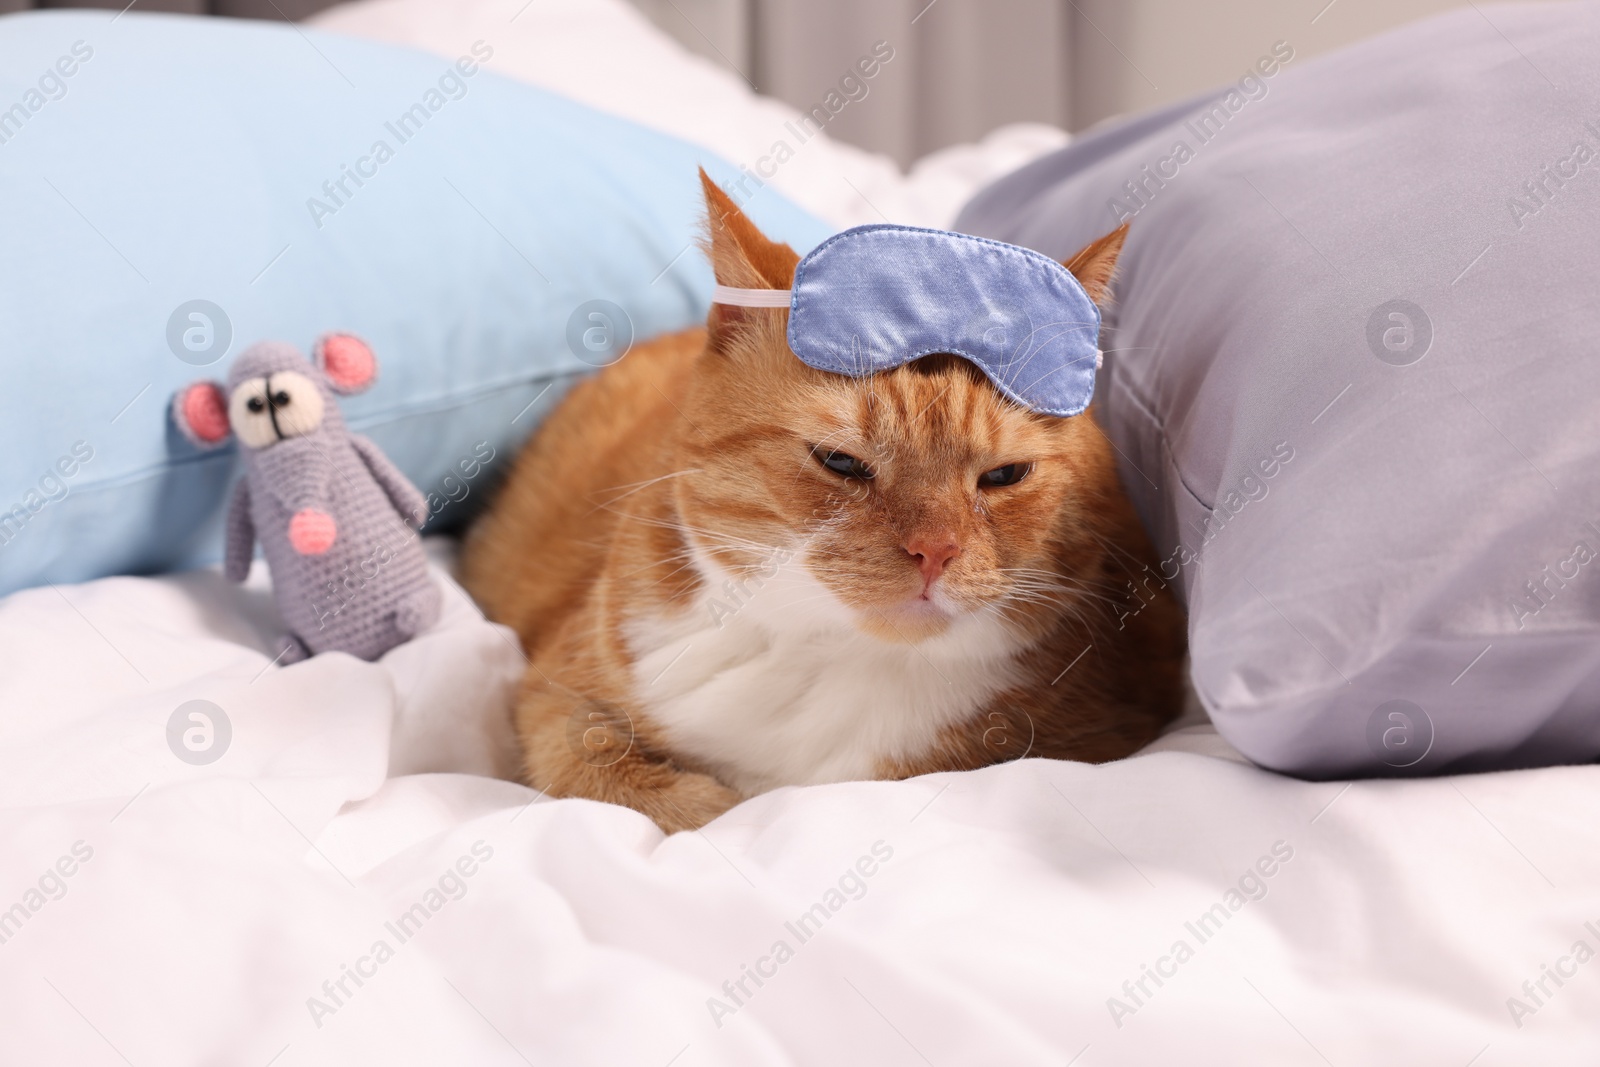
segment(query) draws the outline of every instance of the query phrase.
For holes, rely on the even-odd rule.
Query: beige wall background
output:
[[[1305,59],[1440,11],[1467,5],[1466,0],[1084,0],[846,0],[634,0],[649,16],[689,48],[740,73],[752,86],[804,109],[818,102],[878,39],[891,43],[896,56],[871,83],[867,99],[847,107],[829,127],[830,135],[891,155],[904,165],[934,149],[977,138],[1004,122],[1041,121],[1078,131],[1111,117],[1167,103],[1234,79],[1279,40],[1286,40]],[[1484,4],[1479,17],[1493,18],[1493,5]]]

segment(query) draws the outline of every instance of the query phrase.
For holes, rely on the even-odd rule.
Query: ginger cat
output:
[[[1027,755],[1098,762],[1127,756],[1150,740],[1180,709],[1184,616],[1157,574],[1147,538],[1120,486],[1110,444],[1087,414],[1066,419],[1037,414],[1004,398],[973,365],[937,354],[863,380],[811,369],[792,354],[786,342],[787,310],[714,305],[706,327],[646,343],[576,387],[523,450],[496,503],[467,539],[462,580],[490,617],[515,629],[531,663],[515,710],[527,782],[552,794],[620,803],[645,813],[667,832],[699,827],[749,796],[778,787],[974,768]],[[709,254],[721,285],[788,289],[798,257],[789,246],[768,240],[704,174]],[[1096,303],[1104,304],[1126,227],[1092,243],[1066,264]]]

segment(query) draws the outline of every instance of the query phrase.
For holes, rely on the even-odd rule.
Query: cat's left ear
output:
[[[800,258],[788,244],[769,240],[702,168],[699,172],[706,204],[706,236],[704,246],[713,267],[716,283],[729,287],[786,290],[792,287],[795,269]],[[765,310],[713,304],[708,323],[714,337],[721,330],[754,314],[772,314]]]
[[[1104,307],[1108,302],[1116,267],[1129,227],[1126,222],[1122,226],[1090,243],[1063,263],[1082,285],[1090,298],[1097,306]]]

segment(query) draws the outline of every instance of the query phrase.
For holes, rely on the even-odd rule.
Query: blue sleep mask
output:
[[[955,354],[978,366],[1005,396],[1037,412],[1055,416],[1076,416],[1090,405],[1099,361],[1100,312],[1079,282],[1063,265],[1031,249],[953,232],[894,225],[868,225],[845,230],[817,246],[797,264],[792,290],[715,288],[712,302],[739,306],[789,308],[788,345],[803,363],[820,370],[862,378],[936,352]]]

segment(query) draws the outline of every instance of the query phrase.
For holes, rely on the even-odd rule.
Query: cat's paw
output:
[[[708,775],[685,772],[678,775],[669,787],[656,792],[650,799],[646,812],[666,834],[689,830],[697,830],[740,803],[745,798]]]

